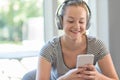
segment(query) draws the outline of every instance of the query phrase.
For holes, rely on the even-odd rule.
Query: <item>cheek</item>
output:
[[[63,28],[65,31],[68,30],[68,25],[63,25]]]
[[[86,30],[87,28],[87,23],[86,23],[82,25],[82,29]]]
[[[81,32],[84,33],[86,33],[86,26],[82,26],[81,28]]]
[[[70,25],[66,23],[68,22],[63,22],[63,29],[67,29],[69,26]]]
[[[87,26],[85,26],[87,25],[83,26],[83,29],[86,30]]]
[[[86,32],[87,28],[86,30],[86,25],[83,29],[84,32]]]

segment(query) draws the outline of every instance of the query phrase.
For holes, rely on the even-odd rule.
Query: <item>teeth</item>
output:
[[[76,32],[74,33],[79,32],[81,31],[72,30],[72,32]]]

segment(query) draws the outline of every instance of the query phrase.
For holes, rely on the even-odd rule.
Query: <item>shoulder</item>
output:
[[[103,46],[104,44],[104,42],[98,38],[93,36],[87,36],[88,43],[89,45],[93,45],[96,46],[94,45],[99,46]]]
[[[98,38],[91,36],[87,36],[87,41],[88,39],[87,43],[88,41],[88,50],[89,52],[93,52],[97,54],[101,52],[108,53],[109,53],[109,51],[103,41]]]
[[[52,45],[50,46],[54,46],[58,45],[59,41],[60,41],[60,37],[55,37],[57,36],[54,37],[48,41],[48,44]]]
[[[98,37],[87,35],[87,38],[89,42],[95,42],[99,40],[101,39],[96,38]]]
[[[50,50],[57,47],[55,46],[58,46],[59,42],[59,37],[53,37],[53,38],[46,42],[42,49],[43,50]]]
[[[88,44],[88,53],[96,55],[95,56],[95,61],[97,61],[104,57],[105,55],[109,53],[109,51],[103,41],[98,38],[91,36],[87,36]]]
[[[48,60],[49,62],[53,63],[55,61],[56,53],[57,55],[56,51],[59,46],[59,37],[55,37],[51,39],[47,42],[45,44],[40,51],[39,55],[40,53],[40,57],[41,56]]]

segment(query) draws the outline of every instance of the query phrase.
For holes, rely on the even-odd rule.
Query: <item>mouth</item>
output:
[[[80,30],[71,30],[72,33],[76,34],[80,33]]]

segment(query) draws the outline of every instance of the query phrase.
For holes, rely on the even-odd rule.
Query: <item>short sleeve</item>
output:
[[[99,50],[98,51],[97,55],[96,56],[97,60],[96,58],[97,61],[101,59],[106,55],[110,52],[109,51],[105,45],[103,41],[99,40],[97,40],[96,42],[96,46],[97,45]]]
[[[109,53],[109,51],[105,45],[104,42],[99,39],[93,37],[89,37],[88,40],[88,54],[92,54],[95,55],[94,60],[94,64],[96,64],[96,62],[103,58],[103,57]]]
[[[54,60],[54,49],[49,42],[47,43],[46,43],[40,51],[40,56],[44,57],[46,60],[52,63]]]

